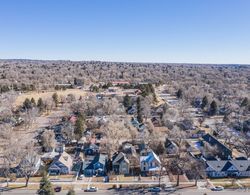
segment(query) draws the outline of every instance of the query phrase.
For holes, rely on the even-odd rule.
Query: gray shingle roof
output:
[[[250,160],[231,160],[225,161],[227,160],[220,161],[215,160],[211,161],[206,161],[207,167],[209,167],[216,171],[226,171],[232,166],[234,166],[237,170],[241,172],[242,171],[249,171],[250,169]]]

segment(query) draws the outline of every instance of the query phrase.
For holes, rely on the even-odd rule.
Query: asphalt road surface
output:
[[[250,190],[226,190],[219,192],[215,192],[208,190],[197,190],[193,189],[195,190],[179,190],[175,192],[171,193],[165,192],[158,193],[161,195],[168,195],[166,194],[173,195],[204,195],[205,193],[208,195],[248,195],[250,194]],[[132,194],[131,192],[133,191],[127,191],[119,192],[104,190],[100,190],[97,192],[92,192],[88,193],[81,190],[76,190],[76,194],[96,195],[109,195],[114,194],[118,195],[137,194],[135,195],[140,194],[134,190]],[[12,190],[10,191],[0,192],[0,195],[24,195],[32,195],[36,194],[36,190]],[[63,192],[55,193],[55,195],[66,195],[67,193],[67,191],[61,191]],[[154,194],[156,193],[146,193],[146,195],[149,195]]]
[[[0,195],[27,195],[25,194],[30,195],[35,195],[37,191],[38,190],[10,190],[12,191],[8,191],[0,192]],[[85,192],[82,190],[76,190],[76,194],[78,195],[82,194],[91,195],[110,195],[115,193],[111,192],[110,192],[106,190],[100,190],[97,192]],[[66,195],[68,191],[61,191],[63,192],[55,193],[55,195]]]

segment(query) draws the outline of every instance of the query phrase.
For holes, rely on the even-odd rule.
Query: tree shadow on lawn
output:
[[[2,187],[0,188],[0,192],[9,191],[17,189],[27,188],[26,187],[24,184],[23,186],[11,187]]]

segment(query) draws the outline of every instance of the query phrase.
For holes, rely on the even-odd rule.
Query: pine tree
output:
[[[40,112],[43,111],[44,107],[44,104],[42,98],[39,98],[37,104],[38,109],[39,107]]]
[[[215,101],[212,101],[211,105],[210,103],[210,115],[215,115],[217,112],[217,108],[218,110],[217,105],[217,103]]]
[[[30,100],[31,99],[26,98],[24,102],[23,103],[23,108],[28,109],[32,108],[32,104]]]
[[[141,100],[139,96],[137,99],[137,119],[141,124],[143,121],[143,119],[141,109]]]
[[[31,101],[32,106],[36,106],[36,103],[34,98],[32,96]]]
[[[206,96],[204,96],[202,100],[201,108],[203,109],[207,106],[208,102],[208,100]]]
[[[54,102],[57,108],[59,102],[58,98],[58,94],[56,93],[55,92],[52,96]]]
[[[69,189],[69,190],[67,194],[68,195],[75,195],[75,192],[73,188]]]
[[[247,106],[249,103],[248,99],[249,98],[245,97],[242,102],[240,106],[243,107]]]
[[[84,122],[85,122],[84,118],[82,114],[80,114],[77,119],[76,121],[74,133],[76,137],[77,140],[80,140],[81,139],[84,128]]]
[[[183,93],[182,89],[179,89],[176,94],[177,98],[179,98],[179,99],[183,97]]]
[[[127,108],[131,106],[131,96],[130,98],[127,94],[125,97],[124,95],[123,104],[125,108]]]
[[[40,182],[40,187],[38,193],[38,194],[43,195],[54,195],[54,190],[53,190],[51,182],[50,182],[46,172],[43,175],[43,176]]]

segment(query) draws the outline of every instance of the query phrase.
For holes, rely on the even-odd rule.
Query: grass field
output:
[[[80,89],[68,89],[66,90],[51,91],[39,92],[33,92],[23,93],[18,96],[15,101],[15,106],[19,106],[22,105],[25,99],[28,98],[30,99],[33,98],[37,101],[40,98],[44,99],[51,98],[53,94],[53,93],[57,92],[58,96],[65,96],[65,97],[70,94],[72,94],[77,98],[79,98],[81,96],[85,96],[86,94],[86,92]]]

